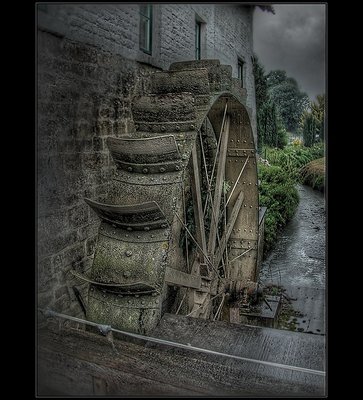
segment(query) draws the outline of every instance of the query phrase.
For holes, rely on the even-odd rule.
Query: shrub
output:
[[[283,150],[275,148],[266,148],[265,151],[266,156],[265,157],[273,165],[281,167],[295,182],[301,182],[301,176],[300,171],[302,167],[311,161],[315,159],[320,158],[324,156],[324,145],[321,143],[314,145],[311,147],[300,146],[296,144],[286,146]]]
[[[317,190],[324,191],[325,183],[325,157],[324,157],[311,161],[301,168],[300,172],[303,183],[308,185]]]
[[[295,186],[295,182],[290,177],[288,173],[278,166],[268,166],[259,162],[258,166],[260,183],[259,189],[260,199],[260,206],[266,206],[267,210],[265,218],[265,228],[264,255],[274,246],[278,233],[281,229],[292,217],[295,211],[299,201],[298,191]]]

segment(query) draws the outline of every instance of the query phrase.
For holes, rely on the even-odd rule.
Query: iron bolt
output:
[[[133,253],[131,252],[133,251],[127,250],[125,253],[125,254],[127,257],[131,257]]]

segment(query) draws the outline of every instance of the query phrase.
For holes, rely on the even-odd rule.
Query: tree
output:
[[[304,111],[302,118],[302,137],[303,135],[304,144],[306,147],[310,147],[314,144],[315,140],[316,129],[315,120],[311,112]]]
[[[259,5],[258,7],[263,11],[272,12],[270,13],[275,14],[275,10],[273,6],[271,5]]]
[[[287,79],[286,71],[280,70],[274,70],[269,73],[266,78],[267,78],[268,87],[270,88],[274,86],[276,86],[286,81]]]
[[[257,120],[258,144],[258,150],[261,154],[263,144],[273,147],[283,148],[287,143],[287,135],[275,103],[271,100],[268,89],[268,81],[264,68],[260,63],[256,55],[254,58],[254,68],[255,86],[256,98]]]
[[[300,123],[300,129],[302,133],[305,146],[310,147],[319,140],[322,141],[324,140],[324,130],[325,108],[325,95],[317,95],[317,100],[315,103],[314,101],[310,103],[310,110],[306,110],[302,115]]]
[[[317,99],[316,102],[311,102],[310,107],[312,114],[314,117],[316,121],[317,129],[317,133],[316,133],[319,137],[320,141],[324,141],[324,130],[325,126],[324,122],[325,118],[325,94],[321,94],[323,95],[317,95]]]
[[[253,72],[255,80],[255,89],[256,107],[257,109],[261,107],[268,99],[269,95],[268,94],[268,88],[267,77],[264,68],[260,63],[258,58],[255,54],[254,59],[253,68]]]
[[[264,144],[264,138],[265,126],[266,122],[265,109],[265,105],[268,100],[267,81],[264,68],[260,63],[257,56],[254,54],[253,71],[255,82],[256,115],[257,119],[257,150],[261,153],[263,142]]]
[[[307,94],[300,91],[297,81],[293,78],[287,76],[285,71],[279,70],[270,72],[267,76],[268,90],[271,99],[276,105],[286,129],[291,132],[295,132],[298,128],[302,113],[309,106],[309,100]]]

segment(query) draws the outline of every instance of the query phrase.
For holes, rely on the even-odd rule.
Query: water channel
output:
[[[297,331],[318,334],[325,334],[325,211],[325,199],[322,193],[304,185],[298,185],[300,200],[296,213],[281,233],[276,246],[269,254],[261,267],[260,282],[265,285],[272,284],[280,286],[286,289],[286,293],[292,300],[291,304],[294,310],[298,311],[301,315],[296,318]]]

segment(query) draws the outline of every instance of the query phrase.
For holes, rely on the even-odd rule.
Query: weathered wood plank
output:
[[[191,176],[192,180],[192,192],[194,207],[195,217],[197,232],[197,237],[200,241],[201,248],[203,249],[204,254],[207,254],[207,248],[205,231],[204,226],[204,215],[202,202],[201,197],[201,189],[198,162],[197,150],[195,145],[192,150],[192,165],[193,167]],[[204,256],[201,257],[204,258]]]
[[[113,344],[103,336],[85,331],[75,330],[65,327],[60,333],[50,327],[41,329],[38,339],[38,381],[43,395],[61,394],[74,395],[94,395],[94,378],[104,380],[103,389],[110,395],[133,395],[220,396],[316,396],[324,394],[324,377],[231,359],[218,355],[204,354],[189,350],[148,343],[144,347],[115,337]],[[314,335],[309,335],[272,329],[209,321],[166,314],[152,336],[226,353],[309,368],[322,369],[324,353],[324,338]]]
[[[220,210],[221,197],[223,188],[223,183],[225,175],[225,170],[227,149],[228,143],[230,122],[230,118],[227,114],[224,127],[222,131],[222,137],[220,147],[218,166],[216,178],[215,190],[213,202],[213,209],[211,226],[208,243],[208,254],[214,254],[216,242],[217,233]]]
[[[189,288],[200,289],[201,287],[201,278],[202,277],[193,275],[168,267],[166,267],[165,276],[165,282],[172,285],[185,287]]]
[[[226,229],[220,241],[220,244],[216,252],[215,263],[217,267],[221,261],[224,252],[229,239],[231,234],[240,210],[244,199],[244,193],[241,191],[235,203],[231,214],[227,224]]]

